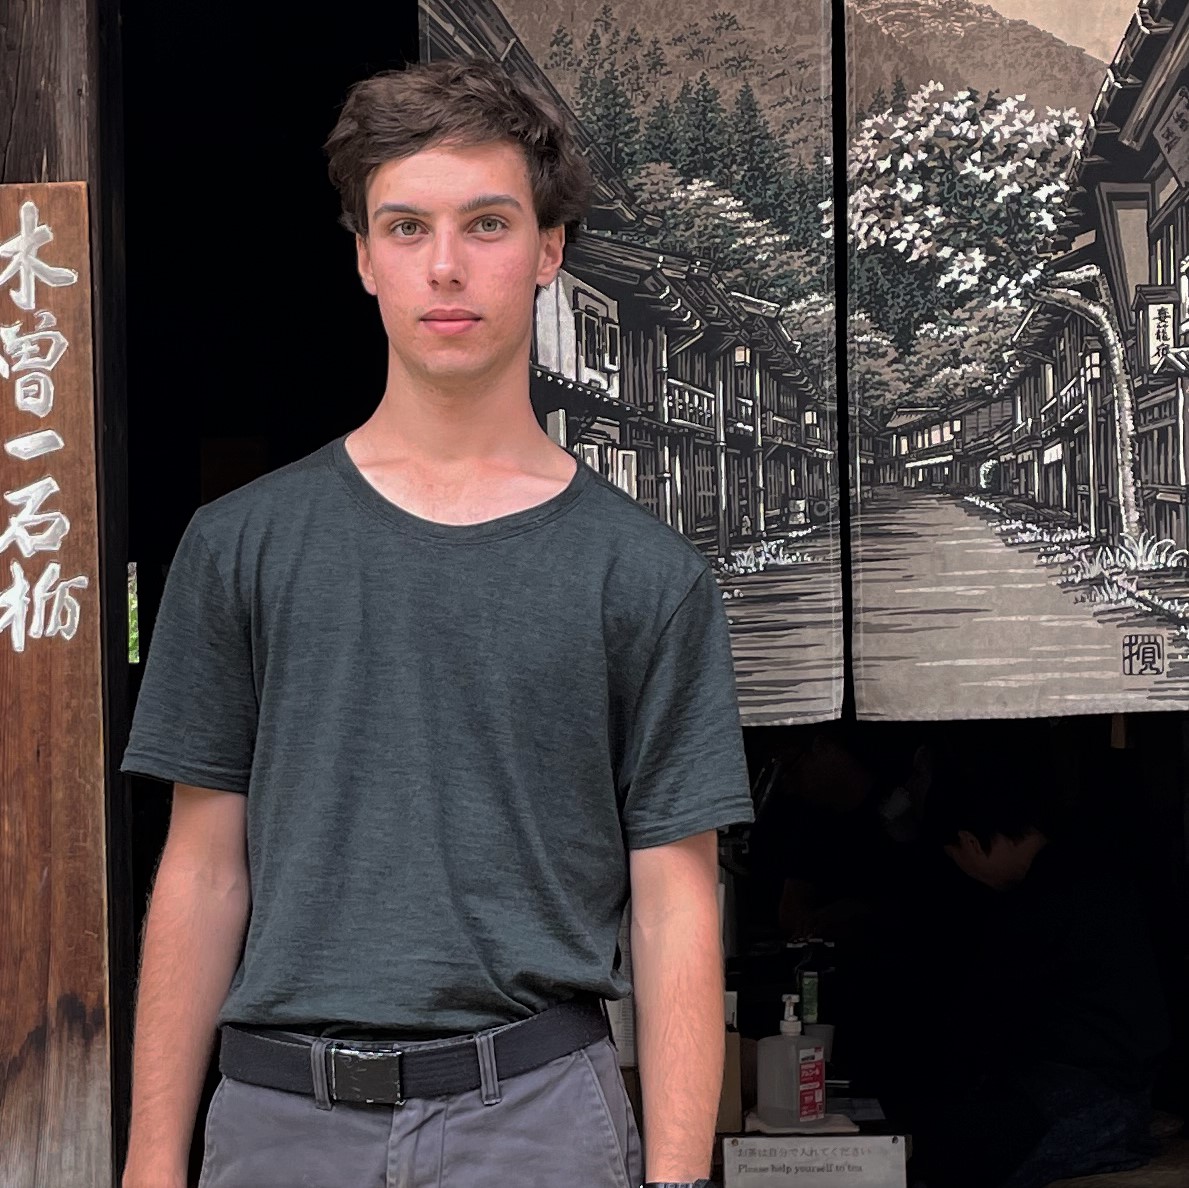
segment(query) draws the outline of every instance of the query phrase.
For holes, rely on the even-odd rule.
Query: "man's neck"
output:
[[[485,463],[506,466],[519,459],[529,464],[550,452],[530,402],[528,366],[484,377],[482,381],[453,385],[437,384],[423,376],[410,375],[392,359],[385,392],[373,416],[352,436],[356,447],[378,461],[400,461],[417,466],[433,467],[439,474]]]
[[[445,524],[470,524],[483,522],[540,505],[559,494],[575,478],[576,460],[542,432],[529,399],[527,367],[518,382],[501,382],[495,376],[479,390],[452,392],[413,383],[404,386],[392,377],[379,407],[367,422],[348,436],[346,451],[367,480],[390,501],[419,517]]]

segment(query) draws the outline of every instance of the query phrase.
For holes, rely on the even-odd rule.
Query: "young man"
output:
[[[149,911],[137,1008],[132,1125],[124,1188],[179,1186],[215,1028],[222,1026],[221,1080],[208,1115],[202,1188],[471,1188],[571,1184],[594,1188],[697,1182],[708,1174],[723,1061],[722,976],[716,896],[716,828],[752,819],[726,621],[711,570],[684,539],[554,443],[539,429],[528,391],[535,292],[554,281],[588,198],[589,171],[558,109],[490,63],[439,63],[375,77],[354,87],[327,146],[365,289],[376,296],[389,344],[388,382],[373,417],[314,454],[199,509],[180,543],[157,620],[124,768],[174,782],[173,816]],[[600,1001],[629,991],[615,964],[618,925],[629,889],[646,1149],[642,1152]]]

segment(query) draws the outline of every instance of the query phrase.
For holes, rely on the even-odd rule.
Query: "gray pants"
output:
[[[214,1094],[206,1120],[205,1149],[199,1188],[571,1188],[639,1188],[644,1176],[640,1138],[611,1039],[605,1039],[528,1072],[499,1081],[497,1099],[485,1105],[481,1089],[445,1097],[410,1100],[402,1106],[334,1102],[330,1111],[317,1108],[314,1097],[262,1087],[223,1077]]]

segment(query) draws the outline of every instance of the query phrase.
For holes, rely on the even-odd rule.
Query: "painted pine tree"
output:
[[[670,74],[667,56],[659,37],[654,35],[651,39],[643,58],[644,75],[649,88],[654,91],[660,87],[662,80]]]
[[[579,113],[612,163],[622,173],[626,173],[635,167],[639,155],[640,123],[630,98],[621,81],[618,69],[613,59],[608,59],[601,74],[594,85],[589,105]]]
[[[559,23],[556,27],[551,38],[545,64],[546,71],[557,81],[556,77],[560,72],[567,78],[577,69],[578,63],[573,37],[568,27]]]
[[[638,103],[646,92],[644,71],[640,58],[643,40],[636,25],[632,25],[624,38],[619,57],[620,76],[625,90],[633,104]]]
[[[785,150],[773,134],[760,108],[752,87],[746,81],[738,91],[730,119],[729,144],[731,152],[729,180],[732,190],[757,214],[783,226],[787,203],[792,199],[790,184],[790,166]]]
[[[683,129],[686,156],[690,166],[689,176],[698,176],[725,186],[730,186],[732,155],[730,140],[730,122],[719,93],[706,72],[702,72],[690,94],[690,100]]]
[[[596,89],[604,58],[603,39],[597,27],[592,27],[584,43],[575,92],[575,110],[580,117],[594,105]]]
[[[673,107],[669,100],[662,94],[650,110],[642,131],[638,156],[640,163],[669,161],[676,166],[677,162],[672,160],[677,138]]]

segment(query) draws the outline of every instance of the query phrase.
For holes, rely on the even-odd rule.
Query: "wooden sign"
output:
[[[859,1134],[832,1136],[757,1136],[726,1138],[723,1145],[725,1188],[782,1188],[794,1184],[808,1188],[904,1188],[906,1181],[905,1140],[898,1136],[874,1136]]]
[[[1167,163],[1174,173],[1181,185],[1189,185],[1189,89],[1181,87],[1155,129],[1155,139]]]
[[[107,925],[90,258],[86,184],[81,183],[0,186],[0,575],[0,869],[4,893],[0,898],[0,1066],[0,1157],[8,1183],[84,1186],[110,1184],[110,1081],[108,1047]]]

